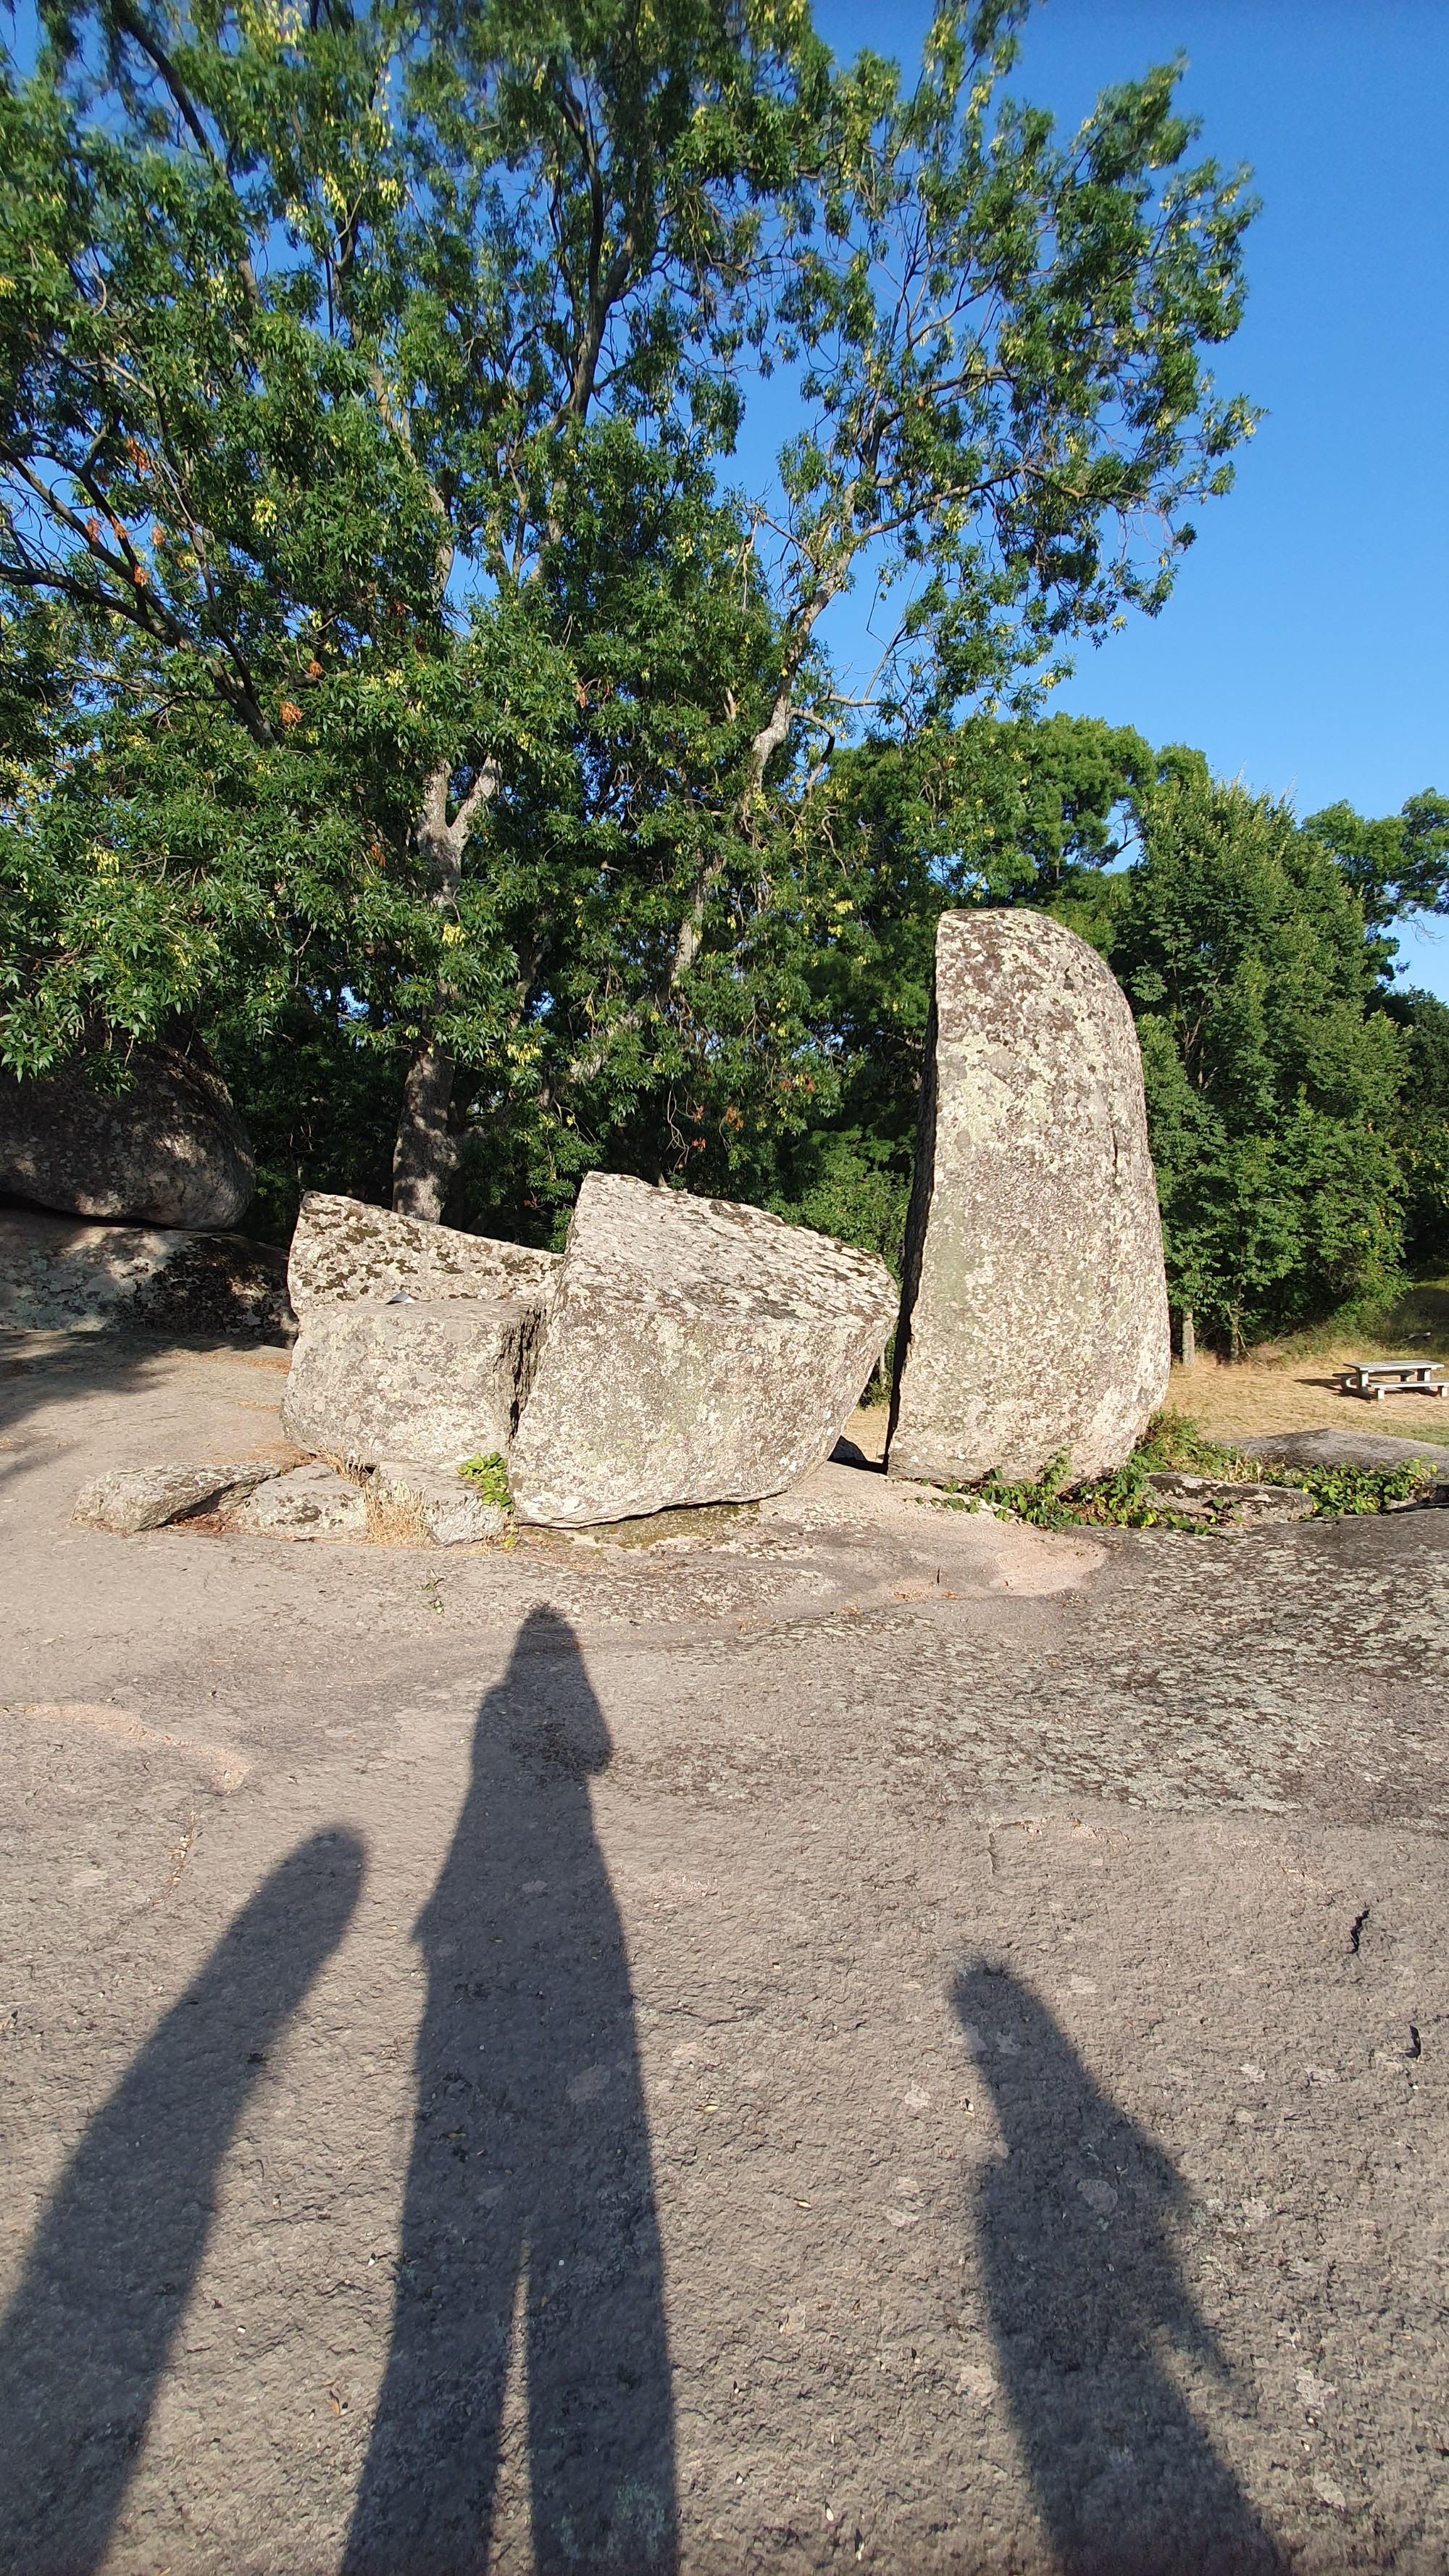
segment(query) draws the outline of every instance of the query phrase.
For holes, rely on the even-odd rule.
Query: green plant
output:
[[[1429,1459],[1410,1460],[1382,1470],[1345,1466],[1297,1469],[1264,1462],[1234,1446],[1212,1441],[1191,1418],[1165,1409],[1154,1415],[1144,1436],[1123,1466],[1109,1475],[1069,1487],[1070,1460],[1065,1451],[1050,1461],[1036,1480],[1009,1485],[994,1471],[971,1487],[952,1483],[937,1500],[936,1508],[973,1511],[984,1509],[1053,1531],[1086,1525],[1209,1531],[1223,1526],[1234,1506],[1231,1492],[1204,1502],[1190,1517],[1171,1508],[1147,1480],[1156,1472],[1199,1474],[1224,1485],[1269,1482],[1309,1493],[1316,1517],[1377,1514],[1424,1491],[1440,1471]]]
[[[485,1503],[494,1504],[512,1510],[512,1500],[508,1483],[506,1463],[501,1454],[476,1455],[460,1464],[457,1471],[460,1477],[469,1483]]]

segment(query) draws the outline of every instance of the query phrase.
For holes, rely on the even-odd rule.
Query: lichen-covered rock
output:
[[[1300,1521],[1313,1515],[1313,1497],[1299,1488],[1268,1483],[1227,1480],[1178,1471],[1157,1471],[1145,1479],[1168,1513],[1214,1526],[1252,1526]]]
[[[1076,1481],[1124,1462],[1168,1386],[1170,1347],[1161,1232],[1135,1031],[1126,1000],[1101,956],[1069,930],[1035,912],[989,911],[943,915],[937,930],[935,992],[908,1230],[888,1462],[892,1477],[974,1481],[997,1469],[1011,1482],[1033,1479],[1063,1451]]]
[[[74,1520],[126,1536],[154,1529],[186,1515],[205,1510],[229,1510],[252,1496],[261,1485],[279,1477],[281,1470],[276,1462],[253,1460],[223,1464],[171,1464],[133,1471],[112,1471],[89,1483],[78,1495],[73,1514]]]
[[[425,1543],[446,1546],[496,1539],[507,1530],[510,1516],[504,1505],[486,1501],[477,1490],[455,1473],[384,1460],[370,1481],[369,1498],[375,1535],[402,1538],[413,1536]]]
[[[756,1209],[701,1199],[594,1172],[582,1183],[536,1377],[509,1458],[510,1485],[521,1520],[580,1527],[686,1505],[748,1501],[785,1490],[829,1453],[885,1346],[897,1299],[883,1262]]]
[[[368,1532],[367,1502],[362,1488],[322,1462],[312,1462],[284,1473],[257,1490],[236,1514],[236,1528],[245,1534],[292,1538],[365,1538]]]
[[[286,1340],[294,1330],[285,1279],[285,1253],[239,1236],[109,1224],[87,1224],[62,1216],[9,1207],[0,1211],[0,1325],[42,1330],[100,1331],[128,1326],[185,1336],[197,1335]]]
[[[506,1453],[536,1361],[542,1312],[535,1302],[456,1298],[427,1303],[364,1301],[314,1304],[308,1308],[293,1355],[282,1404],[283,1427],[298,1446],[370,1465],[389,1458],[448,1468],[475,1454]]]
[[[88,1076],[86,1055],[55,1073],[28,1081],[0,1072],[0,1187],[45,1207],[87,1217],[121,1219],[146,1225],[227,1230],[235,1225],[256,1192],[252,1146],[217,1068],[200,1052],[154,1046],[134,1048],[126,1059],[129,1086],[119,1093],[97,1089]]]
[[[557,1255],[421,1221],[339,1195],[309,1191],[302,1200],[288,1260],[288,1281],[294,1313],[302,1320],[317,1306],[407,1296],[425,1304],[454,1299],[547,1300],[562,1266]]]

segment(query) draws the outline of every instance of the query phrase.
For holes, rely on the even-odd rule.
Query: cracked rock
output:
[[[88,1484],[77,1497],[73,1519],[127,1536],[157,1528],[187,1514],[208,1509],[227,1509],[253,1495],[262,1484],[279,1478],[282,1471],[275,1462],[254,1460],[224,1464],[165,1465],[136,1471],[113,1471]]]
[[[1140,1055],[1129,1006],[1104,960],[1070,930],[1034,912],[946,913],[938,924],[935,989],[909,1222],[888,1463],[891,1477],[974,1483],[996,1469],[1009,1482],[1030,1481],[1064,1452],[1074,1480],[1086,1480],[1123,1463],[1167,1390],[1170,1352],[1161,1226],[1147,1135]]]

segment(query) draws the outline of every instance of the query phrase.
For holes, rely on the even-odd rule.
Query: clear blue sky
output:
[[[1217,358],[1219,382],[1267,409],[1229,499],[1205,509],[1169,608],[1079,658],[1075,678],[1053,703],[1136,726],[1157,744],[1180,739],[1202,747],[1216,771],[1290,798],[1303,814],[1343,797],[1370,815],[1396,811],[1407,795],[1432,784],[1449,792],[1449,514],[1449,229],[1445,209],[1445,140],[1449,93],[1449,0],[1048,0],[1034,12],[1012,88],[1076,124],[1101,86],[1183,53],[1190,64],[1180,96],[1204,126],[1199,150],[1252,166],[1264,210],[1248,235],[1249,308],[1241,333]],[[853,0],[817,0],[817,24],[840,58],[869,45],[914,67],[930,11],[916,0],[884,9]],[[1449,920],[1401,936],[1409,978],[1449,998]]]

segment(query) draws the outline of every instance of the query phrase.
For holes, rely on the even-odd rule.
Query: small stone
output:
[[[586,1526],[688,1506],[749,1502],[783,1491],[828,1456],[884,1347],[896,1309],[896,1292],[882,1261],[751,1207],[702,1199],[596,1171],[584,1177],[536,1376],[510,1457],[510,1481],[520,1519],[562,1526]]]
[[[542,1316],[538,1303],[456,1298],[433,1302],[362,1301],[312,1304],[306,1310],[281,1405],[283,1426],[299,1447],[362,1464],[400,1458],[447,1469],[476,1454],[507,1453],[536,1360]]]
[[[312,1462],[275,1477],[252,1495],[235,1517],[237,1530],[250,1534],[285,1537],[366,1537],[368,1526],[367,1502],[362,1488],[322,1462]]]
[[[499,1538],[509,1526],[510,1514],[505,1506],[487,1501],[457,1474],[405,1462],[380,1463],[370,1485],[373,1534],[386,1538],[391,1522],[400,1538],[414,1537],[441,1546],[472,1543]]]
[[[1126,999],[1103,959],[1074,933],[1038,913],[995,910],[943,915],[937,929],[935,988],[906,1251],[888,1463],[891,1477],[973,1483],[995,1470],[1009,1482],[1029,1481],[1065,1452],[1074,1482],[1122,1465],[1167,1390],[1170,1350],[1162,1239],[1135,1028]]]
[[[560,1256],[410,1218],[341,1195],[309,1191],[301,1202],[288,1261],[288,1282],[294,1313],[303,1320],[318,1306],[352,1302],[547,1301],[562,1267]]]
[[[282,1472],[275,1462],[253,1460],[227,1464],[168,1465],[135,1471],[111,1471],[83,1488],[74,1506],[73,1520],[124,1535],[138,1534],[200,1510],[228,1510],[252,1496],[263,1484],[279,1478]]]

